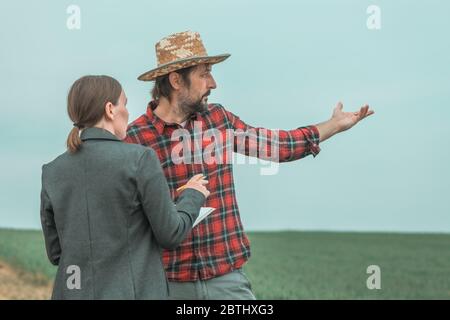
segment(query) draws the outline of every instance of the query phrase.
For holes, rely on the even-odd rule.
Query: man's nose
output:
[[[208,85],[208,88],[211,89],[215,89],[217,86],[215,81],[213,77],[211,75],[210,81]]]

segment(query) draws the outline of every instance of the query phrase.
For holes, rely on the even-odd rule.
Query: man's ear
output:
[[[111,102],[107,102],[105,105],[105,116],[106,120],[108,120],[113,121],[114,119],[113,104]]]
[[[171,85],[175,90],[179,90],[181,86],[181,79],[180,75],[176,72],[173,72],[169,73],[169,82]]]

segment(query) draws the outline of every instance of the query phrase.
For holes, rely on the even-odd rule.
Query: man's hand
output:
[[[336,106],[333,111],[332,118],[325,122],[316,125],[317,129],[319,130],[320,142],[322,142],[337,133],[342,132],[351,128],[357,123],[363,119],[375,113],[373,110],[369,110],[369,105],[364,105],[358,112],[343,112],[343,106],[340,101]]]
[[[369,106],[367,104],[362,107],[359,111],[355,112],[343,112],[343,105],[340,101],[338,103],[333,111],[333,114],[331,120],[335,122],[336,126],[337,126],[338,132],[341,132],[349,129],[357,123],[363,119],[375,113],[373,110],[369,110]]]

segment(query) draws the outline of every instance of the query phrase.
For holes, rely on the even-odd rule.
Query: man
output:
[[[243,229],[236,200],[231,163],[226,151],[230,145],[235,152],[279,162],[293,161],[311,154],[316,157],[320,150],[318,144],[335,134],[348,129],[364,118],[374,113],[366,104],[357,112],[343,112],[341,102],[336,106],[331,119],[319,124],[288,131],[277,131],[251,127],[221,105],[207,103],[210,92],[217,87],[211,72],[211,66],[228,58],[229,54],[208,56],[198,33],[189,31],[174,34],[163,39],[156,44],[158,67],[141,75],[138,80],[155,81],[152,93],[153,100],[148,104],[147,112],[129,125],[126,141],[152,147],[158,155],[174,199],[178,196],[177,189],[187,182],[191,176],[201,173],[207,177],[210,194],[205,206],[217,208],[214,212],[195,227],[187,238],[177,249],[163,252],[163,260],[169,282],[169,293],[172,299],[255,299],[249,282],[241,268],[250,256],[249,241]],[[217,144],[222,143],[222,148],[214,148],[214,152],[204,155],[213,137]],[[244,142],[238,139],[238,132],[250,133]],[[230,137],[229,130],[235,131],[236,135]],[[211,130],[215,130],[212,135],[208,134]],[[272,150],[269,157],[267,150]]]

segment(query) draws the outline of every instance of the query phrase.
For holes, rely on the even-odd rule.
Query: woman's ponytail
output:
[[[70,153],[74,153],[80,150],[82,142],[80,138],[80,129],[79,127],[74,125],[74,126],[70,132],[67,139],[67,147]]]

